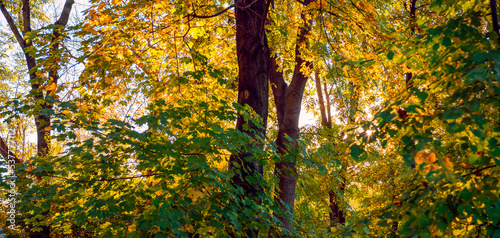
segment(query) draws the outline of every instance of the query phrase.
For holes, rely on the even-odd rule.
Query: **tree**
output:
[[[32,89],[33,101],[36,103],[35,122],[37,129],[37,156],[45,156],[49,150],[50,126],[50,109],[52,109],[58,82],[61,57],[59,45],[62,39],[61,35],[68,22],[74,0],[67,0],[64,5],[62,12],[58,20],[51,25],[52,32],[50,36],[50,47],[46,61],[45,69],[48,74],[44,76],[43,73],[38,71],[36,55],[36,47],[33,43],[36,32],[32,29],[31,24],[32,20],[31,15],[31,6],[29,0],[22,0],[22,17],[18,23],[14,21],[7,9],[4,1],[0,1],[0,8],[14,36],[22,50],[25,56],[26,63],[29,73],[29,77]],[[18,24],[23,25],[19,31]]]
[[[276,108],[279,128],[276,142],[279,152],[283,157],[275,166],[275,173],[279,178],[279,185],[277,189],[277,201],[284,211],[289,211],[293,213],[295,197],[295,191],[297,171],[295,166],[298,155],[296,151],[298,145],[297,141],[299,134],[298,123],[301,109],[302,97],[308,77],[312,67],[312,63],[304,59],[302,51],[302,47],[307,44],[307,38],[311,29],[312,21],[306,16],[309,14],[307,9],[312,0],[306,0],[303,4],[305,9],[301,11],[301,17],[302,25],[298,31],[295,50],[295,65],[292,78],[290,85],[285,82],[283,74],[279,72],[279,67],[276,62],[276,58],[271,58],[270,77]],[[289,217],[282,216],[280,219],[283,223],[285,229],[290,230],[291,226],[288,221]]]
[[[268,112],[268,83],[269,61],[269,51],[265,29],[265,21],[269,6],[270,1],[260,0],[255,1],[245,0],[241,1],[235,0],[236,40],[237,55],[239,72],[238,77],[238,103],[242,105],[248,105],[262,120],[262,124],[258,125],[240,115],[236,124],[237,129],[244,132],[252,138],[256,140],[260,137],[265,136],[266,132]],[[249,177],[259,177],[263,175],[263,170],[262,166],[252,154],[246,151],[242,151],[241,153],[233,154],[229,161],[229,171],[235,171],[232,183],[245,189],[245,196],[249,196],[258,201],[260,185],[250,182]],[[246,234],[250,237],[257,237],[258,230],[249,230]],[[258,146],[263,149],[263,144]]]
[[[17,232],[9,229],[6,219],[10,210],[0,209],[1,232],[16,236],[89,237],[261,237],[413,236],[424,237],[481,236],[496,237],[499,233],[499,107],[499,27],[496,1],[426,1],[358,0],[294,1],[238,0],[90,1],[81,22],[70,28],[63,16],[72,12],[73,1],[66,1],[66,7],[55,24],[47,23],[44,5],[47,1],[4,1],[0,6],[9,23],[8,34],[0,34],[4,54],[0,51],[0,82],[1,122],[0,155],[6,159],[14,157],[19,178],[15,181],[20,200],[14,207],[25,216],[16,220]],[[25,141],[31,131],[42,138],[36,156],[33,143]],[[302,107],[317,120],[304,125],[299,123]],[[7,198],[13,184],[3,178],[0,198]],[[29,75],[26,85],[30,90],[7,92]],[[22,46],[15,57],[9,57],[11,43]],[[71,68],[75,73],[73,79],[62,73]],[[31,115],[38,123],[30,126]],[[267,103],[270,95],[275,103]]]
[[[326,83],[324,83],[322,88],[321,80],[317,69],[315,72],[315,82],[318,100],[321,116],[321,126],[328,129],[332,129],[332,119],[331,114],[330,99],[329,94]],[[333,189],[328,192],[330,208],[329,214],[330,222],[332,228],[338,224],[345,225],[346,220],[344,210],[346,208],[342,208],[342,197],[338,196]],[[339,189],[343,194],[345,187],[344,180],[340,184]],[[325,100],[323,97],[323,88],[325,95]],[[326,105],[324,104],[326,99]]]
[[[31,24],[33,20],[31,16],[32,12],[32,6],[29,0],[22,0],[22,18],[16,22],[12,17],[6,7],[6,1],[0,1],[0,8],[16,40],[24,53],[25,61],[29,74],[29,78],[32,89],[30,93],[34,102],[33,113],[35,120],[37,135],[37,156],[43,157],[49,153],[50,146],[51,114],[56,96],[57,86],[59,78],[59,72],[61,61],[60,44],[62,40],[62,35],[69,19],[74,0],[67,0],[57,21],[52,24],[48,29],[52,30],[49,43],[48,57],[42,61],[37,61],[37,56],[42,52],[38,52],[35,38],[37,31],[32,28]],[[31,235],[34,237],[50,237],[50,231],[48,226],[44,226],[40,232],[36,232]]]

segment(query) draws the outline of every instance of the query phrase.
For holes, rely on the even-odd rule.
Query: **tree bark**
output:
[[[415,34],[416,30],[416,4],[417,0],[410,0],[410,17],[411,31],[412,35]],[[405,81],[407,90],[413,87],[413,82],[412,80],[413,76],[411,72],[407,72],[406,74],[405,72]],[[406,6],[406,0],[405,1],[405,8]]]
[[[329,193],[330,212],[329,213],[330,221],[330,225],[331,227],[335,227],[339,224],[341,225],[345,225],[346,220],[344,211],[341,205],[343,203],[340,201],[341,197],[337,196],[333,190],[330,190]],[[341,192],[344,192],[344,188],[345,188],[344,182],[342,182],[342,183],[339,187]]]
[[[269,52],[266,35],[264,30],[267,11],[267,5],[265,0],[235,0],[236,36],[236,44],[239,72],[238,99],[238,103],[242,105],[249,105],[262,119],[263,124],[261,128],[251,122],[246,122],[244,118],[240,115],[237,120],[236,128],[253,138],[257,138],[258,134],[265,135],[267,123],[268,111],[268,90]],[[247,179],[250,176],[261,176],[263,172],[263,168],[252,154],[248,152],[231,155],[229,162],[229,170],[236,172],[232,179],[232,183],[243,188],[245,192],[246,196],[252,197],[256,202],[260,202],[256,195],[261,189],[259,185],[250,183]],[[259,230],[246,230],[248,237],[257,237]],[[249,130],[243,129],[246,123],[248,123]]]
[[[300,47],[307,44],[307,37],[310,33],[311,27],[311,21],[306,20],[306,14],[305,10],[301,12],[301,18],[304,24],[298,32],[295,50],[295,65],[291,83],[287,86],[282,74],[276,71],[278,68],[274,59],[271,60],[271,70],[269,74],[277,109],[279,129],[276,143],[278,148],[278,152],[283,156],[281,161],[275,165],[275,173],[279,178],[278,188],[276,190],[277,196],[276,200],[284,212],[285,210],[293,214],[297,179],[296,162],[296,157],[290,160],[286,160],[284,155],[290,154],[296,156],[295,150],[297,146],[297,141],[299,134],[299,130],[298,125],[304,88],[307,82],[308,76],[304,74],[302,68],[306,67],[310,69],[312,66],[312,62],[307,61],[301,56]],[[291,230],[291,226],[288,221],[289,217],[282,216],[278,216],[287,232]],[[307,6],[313,0],[307,0],[302,3]],[[271,231],[271,236],[277,235],[275,231]],[[292,140],[290,141],[286,138],[287,135]]]
[[[14,160],[16,164],[21,163],[22,163],[22,161],[16,157],[14,153],[13,152],[9,150],[8,146],[4,140],[4,139],[0,137],[0,154],[5,158]]]
[[[321,85],[321,81],[319,77],[319,73],[317,69],[315,72],[315,82],[320,109],[322,124],[324,127],[328,124],[328,119],[326,113],[325,105],[323,97],[322,89]],[[325,100],[329,100],[328,96]],[[325,93],[327,93],[326,91],[325,89]]]

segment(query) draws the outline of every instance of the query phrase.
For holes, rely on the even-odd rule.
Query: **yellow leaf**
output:
[[[57,86],[55,83],[53,83],[48,86],[47,87],[47,91],[55,91]]]
[[[188,196],[194,201],[198,200],[199,198],[203,196],[203,193],[195,189],[190,188],[189,190],[188,188]]]
[[[449,159],[450,158],[447,157],[443,158],[443,165],[447,168],[451,170],[452,170],[454,165],[453,164]]]
[[[130,232],[134,232],[136,229],[136,224],[131,224],[133,225],[128,226],[128,231]]]
[[[428,163],[430,164],[436,162],[437,158],[436,159],[436,154],[433,152],[429,152],[425,150],[421,150],[423,151],[420,151],[416,154],[414,159],[416,164],[419,165],[423,163]]]

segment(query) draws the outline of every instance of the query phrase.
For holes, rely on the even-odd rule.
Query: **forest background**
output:
[[[1,232],[12,237],[384,237],[500,237],[500,187],[498,171],[500,164],[500,37],[496,0],[237,0],[233,1],[149,0],[128,1],[124,0],[57,1],[45,0],[0,0],[2,16],[0,66],[0,150],[2,157],[2,208],[0,215]],[[312,124],[299,125],[300,115],[306,113],[316,118]]]

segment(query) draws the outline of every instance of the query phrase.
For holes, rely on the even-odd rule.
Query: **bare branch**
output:
[[[204,15],[198,15],[194,13],[186,15],[186,18],[187,16],[189,20],[190,16],[192,18],[200,18],[204,19],[216,17],[222,14],[235,7],[235,4],[233,4],[219,12],[215,13],[216,14],[206,16]]]
[[[162,173],[153,173],[151,174],[146,174],[134,176],[126,177],[109,178],[105,178],[94,180],[81,180],[77,179],[67,178],[61,176],[51,175],[41,175],[44,176],[49,177],[62,179],[67,180],[73,180],[79,182],[87,182],[94,181],[105,182],[120,180],[132,179],[139,178],[151,177],[152,176],[159,175]]]
[[[14,21],[9,13],[6,8],[3,1],[0,1],[0,7],[1,11],[9,25],[9,26],[15,37],[18,42],[23,50],[23,52],[26,47],[26,43],[23,37],[16,26]]]

